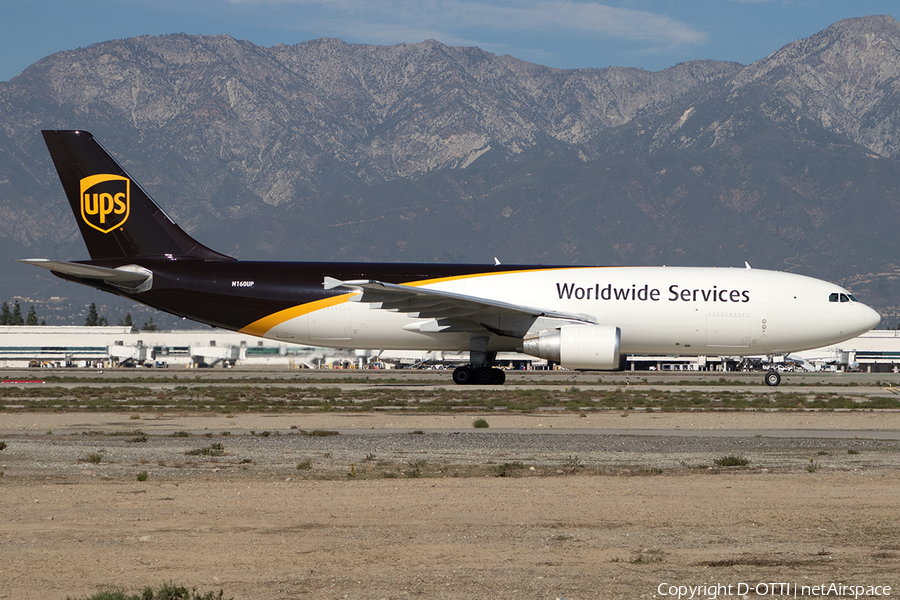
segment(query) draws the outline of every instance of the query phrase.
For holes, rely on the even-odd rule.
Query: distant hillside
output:
[[[842,282],[896,321],[900,313],[900,186],[897,89],[900,84],[900,24],[888,16],[844,20],[809,38],[794,42],[750,66],[714,61],[688,62],[656,73],[626,68],[558,70],[471,48],[448,47],[434,41],[388,47],[353,45],[330,39],[265,48],[231,38],[178,35],[111,41],[48,56],[0,88],[0,249],[9,260],[0,265],[0,300],[19,295],[34,300],[82,293],[12,261],[23,256],[87,257],[38,131],[43,128],[88,128],[185,228],[209,245],[242,258],[449,261],[486,261],[600,264],[690,264],[784,269]]]

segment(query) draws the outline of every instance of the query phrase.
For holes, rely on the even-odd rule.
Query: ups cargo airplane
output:
[[[881,317],[838,285],[800,275],[747,268],[518,266],[496,265],[240,261],[206,247],[185,233],[87,131],[43,131],[43,135],[92,260],[71,262],[29,258],[24,262],[48,269],[59,277],[125,297],[157,309],[214,326],[275,340],[315,346],[368,349],[469,351],[470,364],[453,371],[454,383],[502,384],[506,376],[492,365],[498,352],[516,351],[578,370],[619,370],[627,354],[680,355],[777,355],[839,343],[877,326]],[[778,385],[781,376],[774,369],[766,375],[766,384]]]

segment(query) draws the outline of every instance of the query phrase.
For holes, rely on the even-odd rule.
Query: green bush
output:
[[[489,426],[488,422],[483,418],[479,418],[473,421],[473,427],[476,428],[488,428]]]
[[[714,460],[714,463],[718,466],[722,467],[735,466],[745,466],[750,463],[749,459],[739,456],[731,455],[727,455],[721,457]]]
[[[214,443],[209,446],[203,448],[186,451],[184,455],[193,456],[201,455],[206,456],[223,456],[225,452],[223,444],[219,443]]]
[[[508,477],[512,476],[514,471],[524,469],[525,465],[523,463],[516,461],[518,462],[508,462],[501,465],[495,467],[495,473],[497,477]]]
[[[106,592],[100,592],[90,597],[86,597],[81,600],[224,600],[223,591],[219,589],[218,593],[208,592],[205,594],[201,594],[195,589],[189,590],[182,586],[176,586],[172,584],[165,584],[155,591],[151,588],[146,588],[139,594],[127,595],[124,591]],[[68,596],[66,600],[77,600]]]
[[[584,466],[583,462],[579,459],[577,455],[569,455],[564,462],[565,469],[572,471],[583,468]]]

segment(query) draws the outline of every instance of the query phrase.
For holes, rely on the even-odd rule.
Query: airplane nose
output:
[[[880,323],[881,317],[878,312],[867,306],[863,305],[863,326],[865,331],[872,329]]]

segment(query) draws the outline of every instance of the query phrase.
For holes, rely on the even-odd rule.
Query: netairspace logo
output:
[[[841,597],[857,599],[861,597],[890,597],[892,589],[890,586],[864,585],[846,585],[842,583],[825,583],[818,585],[805,585],[783,582],[773,582],[752,584],[744,583],[730,584],[678,585],[665,582],[658,585],[656,592],[658,596],[683,600],[701,599],[712,600],[734,596],[745,596],[752,593],[759,597],[783,597],[804,598],[820,596]]]

